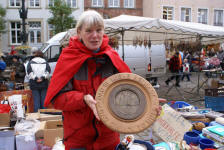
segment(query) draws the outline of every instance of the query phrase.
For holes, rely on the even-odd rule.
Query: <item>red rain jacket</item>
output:
[[[84,95],[89,94],[95,97],[96,92],[99,86],[105,79],[100,75],[92,76],[96,71],[97,65],[94,60],[88,58],[99,57],[106,55],[110,59],[113,65],[117,70],[119,72],[131,72],[129,68],[121,59],[116,51],[111,48],[108,44],[108,37],[104,35],[102,44],[98,53],[94,53],[86,48],[79,40],[77,37],[73,37],[70,39],[69,46],[63,49],[62,53],[59,58],[49,86],[45,100],[45,107],[52,103],[56,109],[59,109],[63,111],[64,121],[63,120],[64,132],[64,142],[66,150],[70,150],[72,148],[86,148],[86,150],[113,150],[120,141],[119,134],[111,130],[105,126],[102,122],[95,119],[94,115],[91,109],[85,104],[83,99]],[[74,77],[85,62],[87,62],[88,70],[88,80],[78,80]],[[61,90],[72,78],[73,90],[59,94],[58,94]]]

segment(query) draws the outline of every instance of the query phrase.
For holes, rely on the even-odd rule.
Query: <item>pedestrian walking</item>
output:
[[[187,79],[187,81],[190,81],[190,75],[189,77],[190,70],[190,66],[187,59],[184,59],[183,70],[182,81],[184,81],[185,76]]]
[[[175,78],[176,78],[176,84],[174,84],[178,87],[180,87],[179,81],[180,83],[179,77],[180,77],[179,73],[180,69],[180,65],[179,52],[176,52],[171,58],[169,62],[169,69],[170,71],[173,75],[170,77],[165,81],[166,85],[169,85],[169,82]]]

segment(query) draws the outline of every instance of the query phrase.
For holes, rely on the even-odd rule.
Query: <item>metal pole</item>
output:
[[[201,48],[203,47],[199,47],[199,61],[198,68],[199,66],[198,79],[198,84],[197,93],[200,97],[200,75],[201,71],[200,68],[201,70],[200,64],[201,66]],[[201,39],[202,39],[201,35],[197,35],[199,36],[197,37],[200,43],[201,46]]]
[[[25,0],[22,0],[22,6],[19,10],[20,17],[22,20],[22,27],[21,36],[21,40],[23,45],[26,45],[27,39],[26,26],[26,22],[25,21],[27,18],[27,13],[28,11],[25,7]]]
[[[124,58],[124,32],[123,28],[121,32],[122,38],[122,57],[123,61],[125,61]]]

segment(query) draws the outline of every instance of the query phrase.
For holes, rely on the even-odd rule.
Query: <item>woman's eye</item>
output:
[[[101,29],[97,29],[97,32],[101,32],[103,30]]]

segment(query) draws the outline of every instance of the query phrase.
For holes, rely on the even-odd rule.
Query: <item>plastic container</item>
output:
[[[192,129],[192,131],[198,134],[201,134],[203,132],[195,129]]]
[[[200,148],[203,150],[207,148],[213,148],[214,146],[214,141],[210,140],[211,139],[203,138],[205,139],[201,139],[199,140]]]
[[[184,138],[183,138],[189,146],[189,144],[195,145],[198,145],[199,144],[199,140],[200,138],[199,134],[198,134],[194,132],[187,132],[184,134]]]
[[[224,109],[224,97],[217,97],[205,96],[204,100],[205,98],[205,106],[206,108],[210,108],[214,111],[223,111]]]
[[[181,108],[188,106],[189,106],[191,105],[183,101],[170,101],[172,102],[168,102],[168,106],[169,104],[172,108],[176,109]]]

